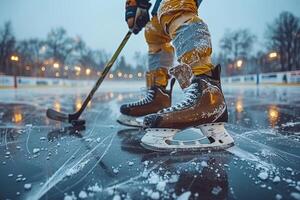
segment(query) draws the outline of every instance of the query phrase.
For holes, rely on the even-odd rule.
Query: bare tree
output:
[[[251,33],[248,29],[241,29],[243,30],[231,31],[227,31],[223,37],[220,42],[220,47],[228,58],[232,60],[235,60],[240,57],[248,57],[253,47],[253,45],[256,39],[256,36]]]
[[[269,49],[279,52],[279,58],[281,67],[281,71],[296,69],[299,69],[300,59],[300,22],[299,18],[295,16],[289,12],[283,12],[273,23],[268,26],[267,35]]]
[[[5,73],[12,73],[12,71],[10,68],[10,57],[14,52],[15,54],[15,45],[16,41],[12,31],[12,27],[10,22],[6,22],[4,25],[4,27],[0,29],[0,71],[2,71]]]
[[[38,39],[30,39],[28,40],[24,40],[18,43],[17,48],[18,53],[19,53],[22,58],[21,62],[23,67],[24,66],[28,66],[30,68],[26,69],[22,68],[21,71],[22,74],[27,71],[29,70],[31,71],[26,74],[33,75],[41,75],[41,69],[39,69],[43,66],[43,62],[45,50],[45,42]]]
[[[57,62],[62,66],[64,65],[68,58],[71,54],[77,48],[80,43],[80,41],[77,37],[77,40],[69,37],[67,34],[65,29],[61,28],[57,28],[50,31],[50,33],[48,34],[46,42],[47,46],[46,54],[48,58],[54,60],[52,61]],[[62,73],[63,68],[60,68]]]
[[[238,68],[240,69],[235,69],[235,65],[234,63],[239,59],[243,59],[243,61],[247,60],[250,56],[251,55],[251,51],[256,40],[256,36],[253,34],[247,29],[240,29],[242,30],[230,31],[232,30],[227,30],[223,37],[220,41],[220,44],[222,59],[228,62],[226,62],[227,70],[226,68],[227,75],[230,75],[239,73],[243,70],[246,70],[240,67]]]

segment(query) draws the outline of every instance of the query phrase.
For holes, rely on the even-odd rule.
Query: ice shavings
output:
[[[290,195],[293,199],[298,200],[300,200],[300,193],[294,192],[293,191]]]
[[[83,169],[86,164],[91,160],[89,159],[85,160],[84,162],[80,163],[77,165],[73,167],[72,168],[67,170],[66,172],[66,176],[70,177],[71,176],[78,173],[81,169]]]
[[[40,152],[40,148],[34,148],[33,151],[34,154],[36,154]]]
[[[183,193],[176,199],[179,200],[188,200],[191,195],[191,193],[192,192],[188,191]]]
[[[28,184],[24,184],[25,191],[26,190],[30,190],[32,186],[30,183],[26,183]]]
[[[82,190],[82,192],[81,190],[78,196],[80,199],[86,199],[88,196],[86,192]]]
[[[258,176],[261,180],[267,180],[268,178],[268,173],[264,171],[263,171],[259,173]]]
[[[213,195],[217,196],[222,190],[223,189],[219,186],[217,186],[213,188],[211,192]]]

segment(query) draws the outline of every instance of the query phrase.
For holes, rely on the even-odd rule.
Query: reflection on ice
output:
[[[269,122],[271,126],[272,127],[274,128],[277,124],[279,120],[279,115],[280,117],[279,112],[280,114],[279,108],[274,105],[271,105],[268,110],[268,116]]]
[[[68,89],[48,91],[44,94],[38,89],[30,94],[21,90],[12,91],[13,95],[0,93],[0,130],[0,179],[1,186],[0,199],[36,199],[41,197],[47,199],[63,199],[70,196],[78,198],[85,195],[92,199],[111,199],[119,197],[123,199],[138,199],[190,197],[192,199],[256,199],[260,197],[267,199],[274,199],[277,195],[287,200],[299,193],[300,181],[300,158],[299,131],[300,123],[299,90],[284,88],[225,88],[224,92],[230,114],[229,118],[230,122],[226,127],[236,141],[236,146],[224,152],[203,152],[179,154],[160,154],[145,149],[140,145],[140,141],[144,134],[144,130],[134,129],[126,129],[115,122],[116,116],[119,112],[119,105],[141,97],[139,92],[130,92],[126,89],[116,90],[109,89],[96,93],[92,103],[82,116],[87,122],[86,127],[79,130],[69,129],[65,124],[48,120],[45,116],[45,108],[50,107],[67,112],[72,112],[80,107],[87,92],[72,88]],[[174,91],[173,97],[174,103],[179,100],[181,93]],[[29,190],[24,189],[25,184],[32,184]],[[12,103],[20,100],[22,104]],[[22,175],[22,179],[18,179],[18,175]]]

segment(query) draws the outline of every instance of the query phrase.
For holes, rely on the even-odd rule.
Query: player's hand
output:
[[[130,29],[132,30],[134,34],[138,34],[145,26],[149,21],[150,20],[149,11],[151,4],[148,0],[127,0],[126,3],[126,9],[125,18],[129,28]]]

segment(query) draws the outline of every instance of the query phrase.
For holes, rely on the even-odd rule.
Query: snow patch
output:
[[[275,176],[273,180],[274,183],[277,183],[281,181],[280,177],[279,176]]]
[[[297,200],[300,200],[300,193],[294,192],[293,191],[290,195],[291,197]]]
[[[211,192],[213,195],[217,196],[222,190],[223,189],[219,186],[217,186],[213,188]]]
[[[161,197],[160,196],[159,192],[152,192],[150,196],[151,199],[157,200]]]
[[[30,190],[32,186],[30,183],[26,183],[28,184],[24,184],[25,191],[26,190]]]
[[[276,194],[275,199],[277,200],[281,200],[283,198],[282,195],[278,194]]]
[[[161,181],[156,185],[156,189],[159,191],[163,192],[164,191],[166,186],[166,182],[162,181]]]
[[[121,199],[120,195],[116,195],[111,199],[114,200],[121,200]]]
[[[36,154],[40,152],[40,149],[38,148],[34,148],[33,151],[34,154]]]
[[[207,167],[208,165],[206,161],[202,161],[201,164],[202,167]]]
[[[259,173],[258,176],[261,180],[267,180],[268,178],[268,173],[264,171],[263,171]]]
[[[95,192],[95,193],[100,192],[102,192],[102,188],[100,187],[99,186],[97,182],[94,186],[90,186],[88,187],[88,191]]]
[[[81,190],[78,196],[80,199],[86,199],[88,196],[86,192],[82,190],[82,192]]]
[[[188,200],[191,195],[191,192],[189,191],[187,192],[186,192],[180,195],[177,199],[178,200]]]

